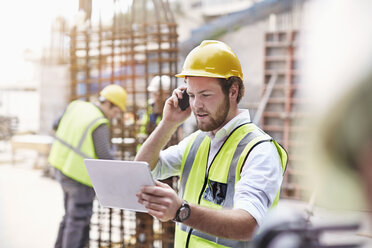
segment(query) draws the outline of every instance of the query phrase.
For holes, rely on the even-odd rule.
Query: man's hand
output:
[[[190,115],[191,113],[191,108],[188,108],[184,111],[181,110],[178,105],[178,98],[183,98],[182,94],[182,91],[186,89],[186,87],[184,86],[180,86],[180,87],[174,90],[171,97],[168,98],[164,106],[163,115],[163,120],[164,120],[171,123],[175,123],[178,125],[177,126],[184,122]]]
[[[138,194],[137,192],[138,202],[144,205],[148,211],[149,214],[155,217],[161,221],[164,222],[171,220],[175,217],[177,211],[180,207],[182,203],[182,199],[179,198],[177,194],[169,185],[162,183],[158,181],[154,181],[156,182],[156,186],[144,186]]]
[[[173,91],[172,96],[168,98],[164,106],[163,117],[162,119],[155,129],[145,141],[138,152],[135,158],[135,161],[145,161],[149,164],[151,169],[154,169],[159,158],[159,154],[161,150],[167,143],[180,125],[190,116],[191,112],[191,108],[187,108],[184,112],[178,106],[178,98],[182,98],[182,91],[187,87],[181,86]]]

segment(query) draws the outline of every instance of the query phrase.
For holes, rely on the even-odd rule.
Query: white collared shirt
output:
[[[250,153],[243,167],[241,174],[241,178],[237,183],[235,188],[234,203],[234,208],[246,210],[255,218],[259,226],[260,226],[269,208],[274,200],[282,182],[282,168],[278,152],[275,146],[272,142],[264,142],[255,146]],[[161,180],[173,176],[179,176],[180,172],[183,154],[192,135],[189,135],[178,144],[160,152],[159,160],[153,171],[154,177]],[[210,151],[208,158],[208,168],[214,157],[229,135],[235,128],[245,123],[250,122],[249,110],[240,110],[239,114],[231,120],[214,135],[210,131],[206,134],[211,138]]]

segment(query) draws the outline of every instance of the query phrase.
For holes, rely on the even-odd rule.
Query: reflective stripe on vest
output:
[[[62,139],[57,136],[55,136],[55,139],[68,148],[80,156],[87,159],[91,159],[92,157],[82,152],[81,149],[83,143],[87,135],[89,130],[95,123],[101,119],[104,119],[104,117],[101,117],[97,118],[90,123],[85,130],[83,135],[81,138],[77,147],[74,147]]]
[[[248,123],[238,127],[231,133],[213,159],[204,180],[204,184],[200,192],[196,192],[192,198],[185,196],[185,192],[190,174],[194,163],[199,163],[195,166],[203,166],[203,162],[207,163],[208,159],[202,156],[208,156],[209,152],[210,138],[204,133],[199,133],[194,140],[191,140],[192,144],[190,149],[183,156],[187,156],[183,165],[179,188],[179,192],[180,196],[191,203],[198,204],[216,209],[227,208],[231,209],[234,205],[233,200],[235,192],[235,183],[240,180],[240,171],[249,153],[253,147],[262,142],[273,141],[271,137],[265,133],[254,124]],[[210,182],[210,177],[209,170],[212,166],[216,166],[213,162],[223,149],[222,156],[228,151],[230,146],[236,151],[230,151],[233,155],[225,159],[230,163],[228,168],[225,172],[227,180],[220,185],[226,184],[226,188],[225,197],[221,204],[210,203],[202,196],[206,194],[208,186],[206,184]],[[184,247],[189,245],[189,241],[194,245],[193,237],[198,237],[199,243],[203,240],[208,241],[209,245],[213,245],[213,247],[243,247],[248,243],[239,241],[220,238],[192,229],[178,222],[176,229],[176,247]],[[188,233],[186,242],[177,239],[184,239],[186,235],[180,235],[179,231]],[[283,173],[286,166],[286,157],[282,162]],[[208,150],[207,154],[203,153],[200,149]],[[198,152],[204,154],[197,157]],[[197,201],[195,194],[199,194]],[[195,181],[201,182],[200,178]],[[224,161],[219,158],[220,163]],[[204,244],[199,244],[201,248]],[[226,168],[222,166],[221,169]],[[282,151],[278,154],[281,155]]]

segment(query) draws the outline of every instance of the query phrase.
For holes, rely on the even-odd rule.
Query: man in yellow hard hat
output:
[[[248,110],[239,109],[238,104],[244,93],[243,77],[240,62],[229,46],[219,41],[204,41],[188,54],[181,73],[175,76],[185,79],[186,85],[178,87],[166,102],[163,113],[163,119],[142,146],[135,159],[141,161],[148,161],[156,178],[161,179],[176,175],[180,176],[179,187],[179,195],[167,185],[157,181],[155,186],[144,187],[137,195],[140,203],[144,204],[150,214],[162,221],[174,220],[176,222],[175,247],[244,247],[254,234],[257,226],[261,225],[269,208],[277,204],[280,189],[287,160],[287,155],[284,149],[268,135],[251,122]],[[199,130],[185,138],[177,145],[161,150],[176,129],[190,116],[192,111],[195,116]],[[188,95],[190,107],[182,111],[179,106]],[[187,96],[182,92],[186,90]]]
[[[59,230],[55,246],[57,248],[84,248],[89,238],[89,226],[92,213],[92,206],[95,195],[93,188],[84,164],[84,159],[88,158],[115,159],[110,149],[110,135],[109,128],[110,120],[119,116],[126,108],[127,93],[121,86],[112,84],[107,86],[101,91],[98,104],[77,100],[70,103],[62,116],[57,122],[55,129],[56,129],[55,141],[52,146],[48,160],[51,165],[56,168],[56,178],[62,186],[64,197],[64,204],[65,214],[60,224]]]

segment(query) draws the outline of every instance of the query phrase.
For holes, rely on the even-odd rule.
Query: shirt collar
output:
[[[204,132],[212,139],[216,138],[219,139],[228,136],[235,128],[241,125],[246,123],[251,122],[250,114],[248,109],[239,109],[239,114],[232,119],[227,123],[226,123],[214,136],[212,132]]]

